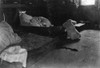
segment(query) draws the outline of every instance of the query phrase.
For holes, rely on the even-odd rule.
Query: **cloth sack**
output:
[[[2,52],[0,56],[1,60],[4,60],[11,63],[14,62],[18,62],[22,63],[22,66],[25,67],[26,67],[27,57],[27,50],[23,48],[21,48],[21,47],[17,45],[18,46],[13,46],[6,49]]]

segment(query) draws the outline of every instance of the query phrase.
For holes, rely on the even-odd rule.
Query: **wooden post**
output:
[[[0,22],[3,21],[3,15],[2,4],[2,0],[0,0]]]

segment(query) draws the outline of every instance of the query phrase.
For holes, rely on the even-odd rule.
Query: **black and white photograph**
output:
[[[0,0],[0,68],[100,68],[100,19],[100,0]]]

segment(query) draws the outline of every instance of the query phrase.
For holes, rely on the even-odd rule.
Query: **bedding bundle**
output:
[[[30,26],[43,27],[49,27],[53,26],[50,21],[46,18],[42,16],[34,16],[34,17],[30,15],[26,14],[26,11],[19,11],[19,16],[21,25],[24,26]]]
[[[1,23],[0,21],[0,57],[2,61],[6,61],[11,63],[15,62],[19,62],[22,63],[23,68],[24,67],[26,67],[27,54],[27,50],[23,48],[22,49],[20,45],[16,45],[21,42],[21,38],[17,35],[19,34],[14,33],[13,29],[12,28],[6,21],[2,21]],[[9,46],[12,45],[14,46]]]

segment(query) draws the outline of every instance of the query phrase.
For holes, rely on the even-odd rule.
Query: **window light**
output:
[[[95,5],[95,0],[81,0],[81,5],[85,6],[86,4],[86,6],[89,5]]]

